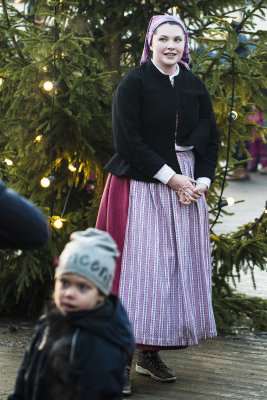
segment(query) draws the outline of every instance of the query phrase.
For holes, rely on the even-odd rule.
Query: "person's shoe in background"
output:
[[[260,169],[259,172],[259,173],[263,175],[267,175],[267,167],[264,167]]]
[[[231,175],[227,177],[227,180],[231,180],[229,181],[236,180],[246,180],[250,179],[250,175],[249,171],[245,168],[235,168],[231,173]]]

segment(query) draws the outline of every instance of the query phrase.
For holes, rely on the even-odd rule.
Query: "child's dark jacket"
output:
[[[89,400],[117,400],[122,399],[122,391],[125,359],[126,355],[131,356],[134,350],[134,341],[131,327],[127,316],[118,298],[114,295],[110,295],[103,305],[93,310],[68,313],[67,317],[63,316],[57,311],[51,312],[41,318],[36,328],[36,332],[29,349],[25,354],[17,379],[14,393],[9,396],[8,400]]]

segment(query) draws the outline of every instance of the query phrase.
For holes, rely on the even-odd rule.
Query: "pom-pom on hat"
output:
[[[185,45],[183,54],[181,59],[178,63],[184,65],[186,69],[190,70],[189,65],[190,59],[188,41],[189,35],[187,30],[182,20],[175,16],[169,15],[155,15],[150,19],[147,31],[145,40],[144,47],[141,59],[141,64],[147,62],[151,57],[150,45],[151,45],[153,35],[156,29],[162,24],[170,22],[174,22],[181,26],[184,32],[185,36]]]
[[[58,266],[55,272],[55,278],[57,278],[61,275],[67,273],[72,273],[77,274],[91,281],[100,291],[106,295],[109,294],[114,276],[116,258],[120,255],[116,244],[108,233],[94,228],[89,228],[84,231],[78,231],[71,234],[70,238],[70,242],[67,243],[60,256]]]

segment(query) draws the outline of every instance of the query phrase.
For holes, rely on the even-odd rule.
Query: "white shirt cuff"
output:
[[[166,164],[162,165],[164,166],[152,177],[158,180],[164,184],[167,184],[172,177],[173,176],[177,173],[176,172]]]
[[[199,178],[198,178],[196,182],[197,182],[197,184],[201,183],[206,184],[208,189],[209,189],[210,183],[211,185],[211,179],[206,177],[201,177]]]

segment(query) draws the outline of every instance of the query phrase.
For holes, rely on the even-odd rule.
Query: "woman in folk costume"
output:
[[[209,224],[205,194],[213,178],[218,156],[219,138],[209,93],[200,78],[190,72],[189,64],[188,32],[182,21],[175,16],[157,15],[150,19],[140,66],[129,72],[122,80],[115,93],[113,104],[113,130],[116,153],[106,166],[106,170],[110,172],[100,206],[97,222],[97,228],[108,231],[117,243],[121,253],[112,290],[119,295],[131,321],[139,351],[136,371],[165,382],[176,380],[176,375],[160,360],[159,350],[177,349],[196,344],[199,340],[216,336],[216,329],[212,306],[211,260]],[[130,393],[130,383],[125,388],[125,393]]]

